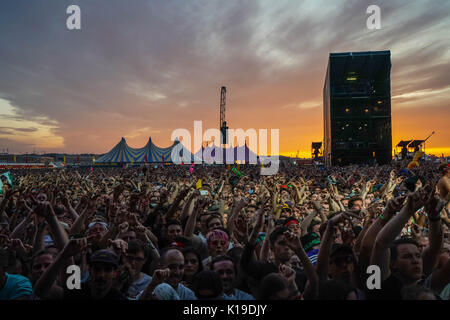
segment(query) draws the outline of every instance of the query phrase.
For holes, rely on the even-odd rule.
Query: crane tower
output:
[[[220,107],[220,121],[221,141],[224,146],[228,143],[228,139],[227,132],[228,129],[227,124],[225,119],[226,101],[226,87],[222,86],[221,88]]]

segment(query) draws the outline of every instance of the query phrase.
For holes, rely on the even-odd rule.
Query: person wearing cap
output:
[[[336,228],[340,222],[344,221],[348,217],[343,213],[339,213],[328,220],[325,232],[322,238],[322,243],[318,254],[316,267],[318,274],[321,288],[323,288],[328,280],[340,280],[352,286],[352,288],[356,290],[358,299],[365,299],[363,291],[358,288],[358,284],[356,280],[358,276],[355,272],[356,266],[356,257],[352,247],[339,243],[335,242],[335,236]]]
[[[63,300],[122,300],[126,298],[114,287],[113,283],[119,263],[119,258],[115,252],[103,248],[92,253],[89,262],[89,280],[81,285],[80,289],[64,287]],[[46,295],[49,291],[61,270],[65,270],[67,266],[73,264],[72,257],[87,249],[88,245],[87,238],[80,239],[71,239],[39,279],[34,288],[35,295],[40,296]],[[70,276],[63,271],[63,278],[61,283],[67,284],[67,278]]]
[[[113,287],[113,281],[116,275],[116,271],[118,267],[119,258],[115,252],[107,249],[94,251],[91,256],[89,262],[89,272],[90,278],[86,283],[81,285],[81,290],[70,290],[65,288],[64,300],[83,300],[87,299],[91,300],[123,300],[124,296],[118,290]]]

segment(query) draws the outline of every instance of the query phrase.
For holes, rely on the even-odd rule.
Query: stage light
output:
[[[348,113],[350,110],[349,108],[346,108],[345,111],[346,112]]]
[[[347,81],[356,81],[357,79],[357,77],[349,77],[348,76]]]
[[[366,108],[365,111],[367,114],[369,111],[369,109]]]
[[[376,102],[379,104],[382,104],[382,101],[380,100]]]

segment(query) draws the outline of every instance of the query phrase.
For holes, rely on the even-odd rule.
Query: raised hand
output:
[[[280,264],[279,267],[279,274],[283,276],[287,281],[290,286],[296,285],[295,284],[295,280],[296,274],[295,270],[290,267],[289,266],[284,264]]]
[[[164,268],[166,269],[158,269],[154,271],[151,283],[157,285],[165,282],[169,279],[170,275],[170,269],[168,268]]]
[[[394,198],[389,200],[387,204],[387,210],[391,213],[395,213],[400,211],[404,204],[404,202],[406,198],[406,196],[400,196],[396,198]]]
[[[313,206],[316,211],[318,211],[318,212],[322,210],[322,206],[319,201],[315,200],[317,201],[312,201]]]
[[[22,243],[21,239],[10,239],[10,243],[9,245],[10,249],[11,249],[17,252],[24,254],[26,254],[27,250],[23,243]]]
[[[61,254],[63,258],[67,259],[79,253],[82,253],[86,251],[88,247],[88,239],[86,236],[85,238],[75,239],[71,239],[62,250]]]
[[[38,216],[42,217],[47,218],[51,216],[53,212],[51,205],[49,201],[41,201],[43,202],[38,202],[36,209],[34,211]]]
[[[301,250],[302,246],[300,239],[300,237],[291,231],[288,230],[284,232],[285,238],[288,246],[292,251],[296,252],[299,250]]]
[[[399,177],[397,178],[396,179],[396,184],[399,185],[403,182],[404,178],[405,177]]]
[[[127,232],[129,227],[128,221],[127,223],[126,221],[118,225],[119,232],[122,234]]]
[[[247,218],[243,216],[239,216],[234,222],[235,226],[234,233],[238,242],[243,243],[247,243],[248,241],[248,218]]]
[[[415,192],[408,195],[406,204],[410,209],[411,207],[411,214],[415,213],[415,212],[423,206],[424,206],[427,201],[429,194],[429,187],[428,185],[423,188],[422,188]]]
[[[436,219],[440,218],[440,214],[446,203],[442,200],[436,195],[435,188],[432,188],[432,190],[430,193],[426,203],[425,204],[425,210],[428,215],[428,217],[432,219]]]
[[[339,224],[340,222],[344,222],[346,219],[350,219],[349,218],[346,212],[342,212],[338,214],[337,214],[332,218],[328,220],[328,222],[331,226],[335,226]]]
[[[395,170],[391,170],[390,175],[390,179],[393,180],[395,179],[396,173],[395,175]]]
[[[128,248],[128,243],[121,239],[111,240],[110,238],[108,241],[108,245],[110,246],[116,251],[120,253],[124,254],[127,252]]]

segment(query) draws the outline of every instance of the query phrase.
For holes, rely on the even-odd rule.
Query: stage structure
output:
[[[228,130],[227,123],[225,118],[226,110],[226,87],[222,86],[221,88],[220,109],[220,122],[221,140],[221,144],[223,145],[227,145],[228,143]]]
[[[311,158],[315,160],[317,160],[321,157],[323,156],[322,149],[322,142],[312,142],[311,149]]]
[[[371,163],[375,161],[380,164],[390,163],[392,156],[391,110],[390,77],[391,63],[390,59],[391,51],[377,51],[375,52],[364,52],[330,53],[323,93],[324,107],[324,161],[326,165],[344,165],[354,163]]]

